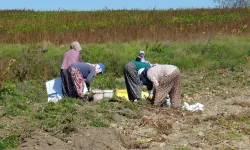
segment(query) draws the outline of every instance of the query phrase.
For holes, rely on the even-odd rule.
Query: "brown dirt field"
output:
[[[189,102],[190,104],[198,102],[204,105],[204,111],[197,111],[193,112],[180,109],[177,110],[166,107],[155,107],[148,105],[139,105],[138,110],[131,113],[140,113],[139,117],[129,117],[123,114],[122,110],[114,111],[114,120],[109,127],[90,127],[83,124],[72,124],[61,126],[59,130],[55,131],[49,131],[38,129],[36,125],[29,124],[28,119],[23,116],[11,117],[0,117],[1,121],[0,138],[11,132],[17,133],[23,131],[20,139],[18,149],[25,150],[41,149],[56,150],[110,150],[142,149],[153,150],[244,150],[248,150],[250,146],[250,119],[250,100],[249,85],[242,86],[242,81],[236,82],[234,77],[230,77],[231,72],[224,72],[221,79],[212,82],[211,78],[206,82],[200,84],[200,81],[204,79],[202,74],[187,74],[182,76],[182,94],[183,101]],[[250,73],[245,73],[245,77],[243,81],[248,79]],[[79,110],[87,107],[79,105]],[[239,77],[239,73],[234,76]],[[228,78],[224,81],[224,76]],[[1,110],[6,108],[0,107]]]
[[[112,150],[135,149],[170,150],[179,148],[183,148],[195,150],[208,150],[216,149],[220,150],[225,149],[248,149],[250,145],[249,135],[243,134],[239,131],[239,135],[229,134],[235,128],[226,123],[222,124],[218,121],[221,119],[227,119],[237,114],[249,111],[249,106],[250,102],[249,95],[249,88],[244,89],[232,89],[231,92],[236,94],[225,99],[217,96],[201,94],[200,99],[196,101],[205,105],[205,110],[202,112],[193,112],[181,110],[175,110],[168,108],[160,108],[141,106],[141,112],[143,112],[141,119],[129,119],[120,115],[116,114],[117,124],[112,124],[107,128],[88,128],[79,126],[75,127],[68,132],[63,133],[63,132],[53,134],[43,131],[34,131],[30,137],[25,138],[22,144],[17,149],[60,149],[64,150],[69,149],[76,150],[85,149],[92,150],[103,149]],[[237,119],[236,119],[230,123],[237,123]],[[243,131],[243,126],[241,128]]]

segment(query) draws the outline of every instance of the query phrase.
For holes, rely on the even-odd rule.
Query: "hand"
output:
[[[155,82],[154,85],[155,88],[159,86],[159,83],[157,82]]]
[[[88,87],[87,89],[89,93],[92,91],[91,87]]]
[[[148,86],[143,85],[141,86],[142,90],[145,89],[146,91],[147,87]]]

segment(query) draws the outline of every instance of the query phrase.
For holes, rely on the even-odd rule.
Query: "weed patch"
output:
[[[109,125],[103,121],[99,120],[92,120],[89,124],[90,126],[95,127],[108,127]]]
[[[19,135],[11,135],[3,139],[0,139],[0,149],[15,148],[18,146],[19,142]]]
[[[74,121],[77,113],[73,100],[65,99],[63,100],[62,100],[57,103],[50,102],[50,103],[45,104],[45,106],[44,107],[39,109],[34,115],[35,118],[39,120],[43,129],[49,129],[55,127],[57,127],[62,124],[68,124]]]

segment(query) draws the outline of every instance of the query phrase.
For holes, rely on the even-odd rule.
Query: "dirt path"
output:
[[[34,132],[32,136],[30,138],[26,138],[23,144],[22,143],[18,149],[22,150],[31,150],[36,149],[41,150],[48,149],[46,150],[53,149],[67,150],[84,149],[92,150],[99,149],[122,149],[118,139],[114,130],[107,128],[93,128],[91,129],[82,129],[75,132],[76,133],[66,134],[60,133],[53,135],[50,134],[45,132],[39,131]]]

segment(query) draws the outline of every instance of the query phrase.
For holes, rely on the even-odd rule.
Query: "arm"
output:
[[[82,61],[81,53],[79,51],[79,59],[78,57],[79,61],[79,62],[83,62]]]
[[[91,70],[91,71],[88,75],[85,81],[86,85],[88,88],[89,89],[90,88],[90,84],[92,80],[92,79],[95,75],[96,71],[95,73],[95,70]]]
[[[158,87],[159,83],[158,82],[154,76],[152,76],[148,75],[148,78],[152,83],[150,84],[153,84],[150,90],[148,87],[149,99],[151,99],[152,101],[153,97],[153,92],[156,87]],[[149,77],[150,76],[150,79]]]
[[[155,76],[154,76],[150,73],[147,75],[149,80],[153,83],[153,88],[155,88],[159,86],[159,82],[157,80]]]
[[[151,81],[147,81],[149,82],[147,86],[148,94],[149,94],[148,99],[149,100],[151,101],[153,98],[153,93],[154,89],[153,91],[153,85]]]
[[[153,92],[156,87],[158,87],[159,83],[155,77],[153,75],[151,71],[148,71],[147,74],[147,76],[149,80],[151,83],[151,88],[148,88],[149,96],[148,100],[149,99],[151,101],[153,97]]]

